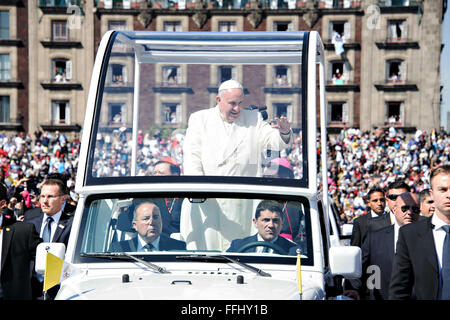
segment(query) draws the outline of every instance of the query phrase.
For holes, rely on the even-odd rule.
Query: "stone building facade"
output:
[[[440,121],[440,80],[441,26],[447,0],[185,0],[174,1],[167,0],[0,0],[1,27],[0,44],[1,72],[0,85],[1,107],[0,131],[24,131],[32,133],[36,129],[65,132],[70,135],[79,133],[82,128],[92,69],[97,49],[104,33],[111,29],[171,31],[270,31],[315,30],[320,33],[326,49],[325,61],[328,128],[330,132],[339,132],[342,127],[358,127],[365,131],[380,127],[396,126],[406,131],[438,129]],[[172,127],[186,125],[187,115],[200,105],[213,105],[218,84],[224,79],[232,77],[243,82],[256,104],[267,106],[269,118],[285,111],[296,119],[296,102],[301,91],[299,69],[268,66],[243,70],[241,66],[205,67],[204,77],[190,76],[190,66],[155,66],[151,95],[154,99],[155,111],[148,119],[149,123],[164,124],[164,110],[172,110],[178,119]],[[132,69],[118,63],[111,72],[111,92],[124,92],[132,78]],[[208,87],[208,94],[196,97],[197,101],[188,100],[189,89],[197,85]],[[177,74],[177,90],[166,90],[168,74]],[[121,112],[121,102],[111,99],[110,118]],[[114,88],[114,81],[122,81],[123,89]],[[284,85],[277,84],[277,75],[284,76]],[[245,78],[259,79],[258,84]]]

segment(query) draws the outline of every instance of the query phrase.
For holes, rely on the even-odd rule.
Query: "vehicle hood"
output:
[[[182,300],[190,299],[211,300],[262,300],[288,300],[300,298],[299,292],[295,279],[290,281],[271,277],[263,277],[244,273],[243,283],[238,283],[238,275],[196,274],[151,274],[149,275],[129,275],[129,282],[122,282],[122,276],[89,277],[85,276],[80,279],[67,280],[63,282],[56,298],[67,300]],[[310,283],[304,282],[302,298],[306,300],[324,299],[323,291]]]

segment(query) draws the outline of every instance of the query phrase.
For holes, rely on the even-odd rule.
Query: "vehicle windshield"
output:
[[[79,261],[86,261],[79,255],[121,252],[137,253],[154,261],[169,260],[180,254],[215,254],[238,255],[248,262],[262,261],[268,263],[274,259],[285,259],[286,263],[294,263],[298,248],[306,265],[313,263],[309,201],[304,197],[278,198],[251,198],[211,197],[203,198],[195,194],[171,194],[165,197],[144,197],[140,195],[125,198],[111,197],[96,197],[88,199],[82,221],[77,250]]]
[[[139,32],[123,31],[114,33],[108,46],[101,73],[94,116],[84,183],[88,185],[95,185],[141,181],[146,182],[204,182],[274,184],[306,187],[308,170],[306,166],[306,95],[302,90],[306,81],[302,52],[307,32],[267,32],[254,34],[217,32],[207,33],[156,32]],[[242,85],[244,95],[234,102],[239,104],[240,112],[238,120],[229,122],[219,102],[226,99],[218,94],[219,85],[232,78]],[[158,176],[154,167],[160,160],[176,165],[180,172],[171,176]],[[290,131],[276,128],[280,117],[285,117],[290,123]],[[283,138],[281,133],[290,135]]]

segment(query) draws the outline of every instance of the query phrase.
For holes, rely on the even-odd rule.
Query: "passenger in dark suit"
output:
[[[380,300],[387,300],[389,297],[389,286],[391,275],[399,228],[407,224],[418,221],[420,210],[415,198],[408,192],[398,196],[393,208],[395,217],[395,224],[383,228],[369,232],[362,246],[362,265],[363,275],[361,280],[352,281],[352,284],[357,283],[360,295],[365,296],[368,285],[373,291],[373,299]],[[371,266],[376,268],[370,271]],[[368,279],[370,283],[367,283]]]
[[[144,202],[137,206],[134,212],[132,224],[134,229],[138,232],[135,238],[111,244],[110,251],[115,252],[148,251],[186,250],[186,244],[183,242],[161,234],[163,228],[163,224],[160,209],[155,203],[149,202]]]
[[[170,236],[171,233],[180,233],[180,222],[181,206],[184,199],[176,198],[165,198],[163,203],[158,205],[164,220],[163,225],[163,234]],[[153,176],[180,176],[181,170],[179,166],[174,159],[168,157],[164,157],[155,164],[153,172]]]
[[[352,246],[356,246],[361,247],[367,235],[370,230],[375,230],[379,228],[387,226],[391,224],[389,217],[389,214],[386,214],[385,209],[385,199],[383,190],[379,188],[374,188],[369,191],[367,197],[367,203],[370,210],[367,214],[357,218],[353,221],[353,229],[350,244]]]
[[[389,299],[412,299],[414,290],[415,297],[420,300],[450,300],[450,270],[448,253],[450,253],[450,235],[447,229],[450,224],[450,165],[446,164],[433,169],[430,175],[431,197],[434,201],[435,207],[434,214],[415,223],[405,226],[400,229],[396,253],[393,266],[389,295]]]
[[[0,299],[9,300],[32,300],[32,293],[30,263],[35,260],[36,248],[41,241],[32,224],[20,222],[15,223],[11,225],[5,226],[3,222],[3,214],[0,214],[0,234],[2,245],[0,248],[1,266],[0,271],[0,286],[1,290]],[[0,209],[4,209],[7,204],[7,194],[6,187],[0,183]]]
[[[63,243],[67,246],[71,230],[73,220],[73,216],[71,212],[66,212],[72,208],[66,204],[67,189],[63,181],[59,179],[45,179],[41,186],[41,191],[39,199],[40,204],[40,208],[35,208],[31,214],[25,214],[24,222],[31,223],[35,226],[36,230],[44,242],[56,242]],[[43,277],[34,273],[33,280],[33,294],[38,300],[42,295],[43,282]],[[55,286],[48,294],[49,297],[54,297],[59,289],[59,286]],[[62,210],[65,204],[64,211]]]
[[[278,202],[270,200],[263,200],[257,207],[255,215],[253,219],[254,226],[258,230],[258,234],[241,239],[236,239],[232,241],[230,247],[226,252],[238,252],[240,248],[249,243],[257,241],[271,243],[282,248],[286,252],[283,254],[295,254],[295,248],[297,244],[284,238],[279,236],[283,225],[283,218],[282,207]],[[263,246],[256,246],[248,249],[249,252],[272,252],[273,249]]]

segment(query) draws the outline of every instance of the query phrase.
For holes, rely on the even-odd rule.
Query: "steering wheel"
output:
[[[288,252],[278,245],[274,244],[270,242],[262,241],[253,241],[251,242],[246,244],[239,248],[237,252],[240,252],[238,253],[244,252],[249,249],[255,247],[261,246],[266,247],[268,247],[272,249],[277,253],[279,254],[286,255],[288,254]]]

